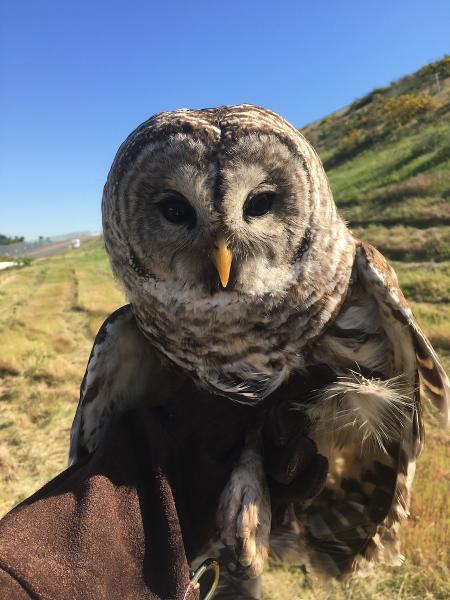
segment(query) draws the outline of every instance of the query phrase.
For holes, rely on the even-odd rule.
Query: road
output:
[[[64,240],[66,241],[56,242],[52,243],[28,252],[27,251],[26,256],[33,258],[40,258],[52,256],[63,252],[67,250],[70,246],[72,240]],[[94,239],[99,236],[85,236],[76,239],[80,239],[81,244],[87,241]]]

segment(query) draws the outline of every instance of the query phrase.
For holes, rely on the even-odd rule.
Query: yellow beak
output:
[[[219,275],[220,280],[223,288],[226,288],[229,280],[230,273],[233,256],[231,252],[228,248],[226,240],[224,236],[220,235],[214,248],[212,254],[212,258]]]

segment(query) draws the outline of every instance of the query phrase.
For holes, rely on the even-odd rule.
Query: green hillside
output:
[[[405,77],[387,87],[377,89],[350,105],[304,128],[303,132],[319,152],[330,180],[336,201],[343,215],[357,235],[373,243],[391,259],[417,261],[431,260],[442,261],[450,259],[450,57],[446,55],[442,60],[425,66],[415,73]]]

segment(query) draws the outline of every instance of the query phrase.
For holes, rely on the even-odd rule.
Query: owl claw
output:
[[[227,561],[227,567],[234,576],[241,578],[250,578],[258,576],[263,570],[268,555],[271,518],[270,499],[262,464],[262,460],[258,450],[252,447],[246,447],[220,498],[217,515],[217,519],[223,541],[231,555]]]

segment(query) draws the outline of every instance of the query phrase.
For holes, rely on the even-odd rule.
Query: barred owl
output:
[[[309,504],[291,507],[284,526],[270,532],[270,507],[259,451],[250,442],[223,493],[218,512],[225,542],[240,541],[238,559],[252,577],[261,573],[269,548],[278,559],[305,563],[317,572],[336,577],[377,563],[398,564],[401,560],[397,535],[398,525],[407,515],[415,464],[423,439],[419,383],[447,422],[450,384],[434,351],[404,299],[393,270],[375,248],[354,238],[338,213],[320,159],[300,132],[273,112],[250,104],[199,110],[181,110],[157,114],[138,127],[119,148],[105,185],[102,206],[105,244],[115,276],[122,285],[131,305],[108,318],[95,342],[81,389],[81,398],[72,430],[71,461],[99,446],[112,419],[131,407],[147,401],[151,389],[153,402],[163,403],[178,368],[203,388],[237,402],[255,404],[268,397],[293,376],[312,380],[311,393],[295,398],[291,407],[306,414],[311,424],[310,435],[330,464],[324,491]],[[325,366],[332,377],[317,377],[317,366]]]

